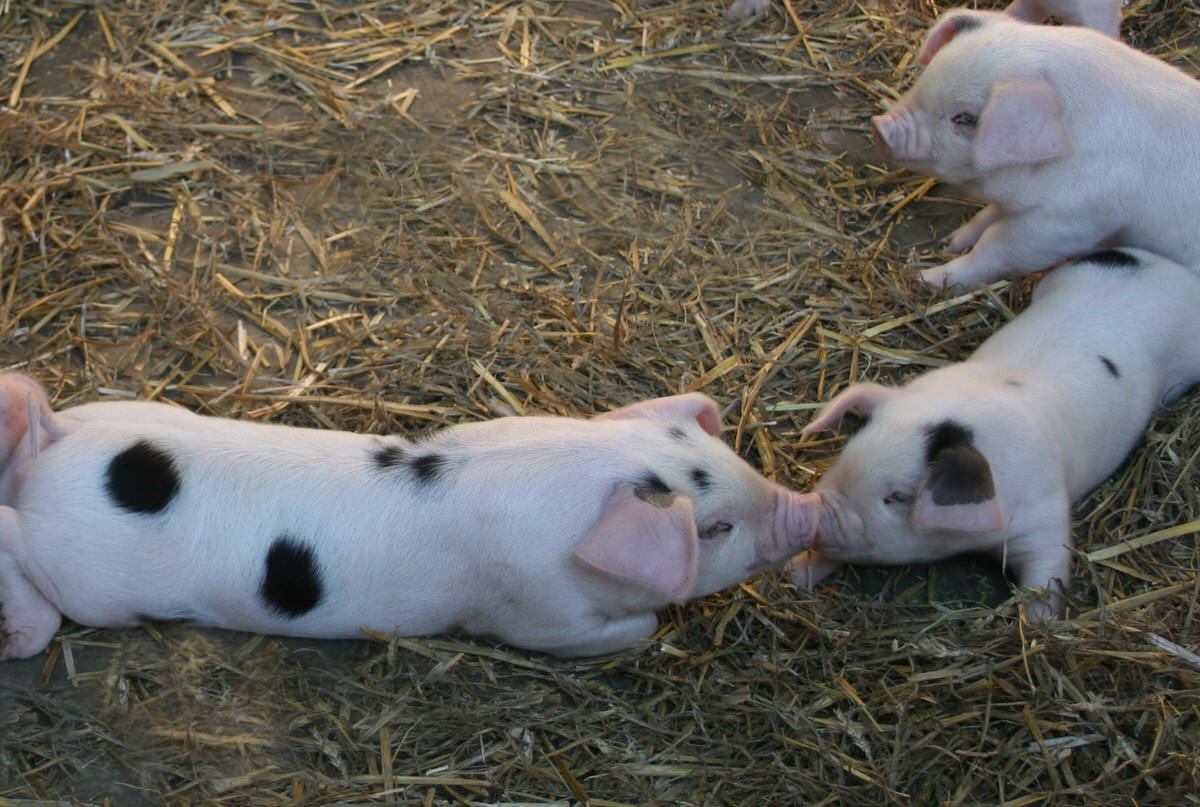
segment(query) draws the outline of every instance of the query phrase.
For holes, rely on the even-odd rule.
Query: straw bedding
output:
[[[806,490],[839,449],[837,437],[798,435],[820,402],[855,380],[897,381],[962,357],[1026,304],[1030,280],[947,300],[913,282],[913,270],[972,209],[940,186],[886,164],[870,145],[865,121],[910,81],[919,36],[940,8],[911,0],[779,2],[768,19],[730,26],[715,0],[305,2],[140,0],[106,3],[4,1],[0,41],[5,68],[0,127],[0,364],[42,380],[59,406],[122,396],[170,400],[205,413],[366,432],[406,432],[511,413],[587,414],[653,396],[702,389],[726,407],[727,439],[770,478]],[[559,660],[456,637],[306,643],[177,626],[120,632],[67,627],[45,656],[0,667],[0,803],[221,804],[1184,805],[1200,793],[1200,564],[1195,541],[1200,408],[1194,394],[1156,417],[1127,466],[1077,507],[1074,621],[1034,629],[1014,621],[1015,593],[986,560],[914,569],[845,571],[809,594],[772,575],[664,614],[656,639],[624,655],[593,660]],[[1135,0],[1126,11],[1127,39],[1198,75],[1200,18],[1192,4]]]

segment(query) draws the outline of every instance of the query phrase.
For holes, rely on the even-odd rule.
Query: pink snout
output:
[[[875,141],[882,153],[889,159],[908,163],[929,161],[932,156],[932,142],[926,129],[914,114],[901,105],[898,109],[870,118]]]
[[[814,540],[813,547],[824,552],[837,546],[845,546],[853,543],[864,533],[864,526],[861,516],[839,496],[829,491],[822,491],[814,495],[820,496],[820,520]]]
[[[890,139],[895,126],[895,121],[889,115],[877,115],[870,118],[873,135],[877,146],[884,155],[890,159],[897,159]]]
[[[774,511],[769,528],[756,539],[756,554],[761,564],[772,564],[781,562],[813,546],[818,527],[821,521],[823,504],[820,496],[814,493],[802,494],[780,488],[775,495]]]

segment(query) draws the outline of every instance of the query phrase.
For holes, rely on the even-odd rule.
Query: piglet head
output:
[[[30,460],[51,443],[65,434],[68,429],[53,412],[45,392],[36,382],[20,374],[0,374],[0,504],[11,504]]]
[[[956,11],[947,14],[930,30],[918,60],[926,66],[911,89],[885,113],[870,119],[877,144],[887,157],[948,182],[964,184],[983,179],[998,169],[1031,166],[1071,154],[1072,148],[1058,94],[1038,59],[1029,57],[1045,49],[1020,47],[1021,29],[1034,28],[1000,13]]]
[[[854,385],[830,402],[805,432],[833,427],[848,412],[855,411],[867,421],[848,441],[839,458],[815,486],[822,499],[821,515],[815,547],[823,556],[836,562],[890,564],[931,561],[972,549],[972,539],[1003,532],[1007,523],[995,490],[990,464],[976,445],[971,427],[951,418],[930,417],[928,401],[906,391],[875,384]]]
[[[656,591],[667,601],[677,602],[723,589],[788,559],[812,544],[820,514],[820,498],[815,494],[800,494],[764,479],[716,436],[720,426],[719,411],[709,397],[694,393],[649,401],[599,416],[597,420],[637,420],[641,426],[637,440],[645,453],[646,467],[633,480],[617,481],[597,521],[574,552],[577,558],[596,570]]]

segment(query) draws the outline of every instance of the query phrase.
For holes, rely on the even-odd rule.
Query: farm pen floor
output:
[[[972,209],[935,184],[886,164],[870,144],[866,120],[911,79],[919,37],[939,9],[913,0],[776,4],[768,19],[728,25],[716,0],[306,2],[141,0],[101,3],[7,1],[0,22],[4,74],[0,198],[0,363],[43,381],[58,406],[123,395],[172,400],[205,413],[368,432],[405,431],[517,412],[588,414],[651,396],[702,388],[727,408],[728,441],[772,479],[806,490],[839,449],[837,438],[801,439],[800,429],[831,393],[858,379],[896,382],[964,355],[1027,302],[1027,280],[947,301],[913,281],[913,270]],[[44,657],[0,666],[0,803],[267,804],[1100,805],[1185,804],[1200,791],[1200,683],[1196,530],[1200,400],[1194,395],[1157,416],[1128,465],[1077,508],[1076,620],[1043,630],[1019,626],[1010,591],[983,560],[912,570],[848,570],[809,594],[772,575],[664,614],[657,639],[622,656],[570,662],[452,638],[306,643],[181,627],[118,632],[68,627]],[[1127,38],[1197,75],[1200,20],[1191,4],[1133,0],[1126,14]]]

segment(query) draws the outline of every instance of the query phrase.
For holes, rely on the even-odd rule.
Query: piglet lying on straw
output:
[[[182,620],[234,629],[320,638],[360,636],[362,628],[412,635],[458,630],[560,655],[601,654],[626,648],[656,631],[655,610],[727,587],[811,545],[819,497],[793,493],[760,477],[718,438],[719,414],[712,400],[698,393],[646,401],[593,418],[515,417],[451,427],[419,441],[203,417],[165,403],[98,402],[54,412],[39,385],[20,375],[0,375],[0,437],[6,459],[0,479],[0,592],[7,642],[0,658],[23,658],[43,650],[65,616],[85,625],[123,628],[154,620]]]
[[[809,587],[843,563],[922,564],[966,552],[986,552],[1003,560],[1022,585],[1044,590],[1025,612],[1034,620],[1046,619],[1063,611],[1062,588],[1070,582],[1072,551],[1070,505],[1113,472],[1136,443],[1153,411],[1200,379],[1200,278],[1185,268],[1140,250],[1106,251],[1054,270],[1039,284],[1030,308],[990,337],[967,361],[934,370],[897,389],[868,382],[854,385],[833,399],[804,432],[833,428],[844,414],[854,411],[868,419],[816,486],[825,504],[814,548],[792,561],[793,580]]]

